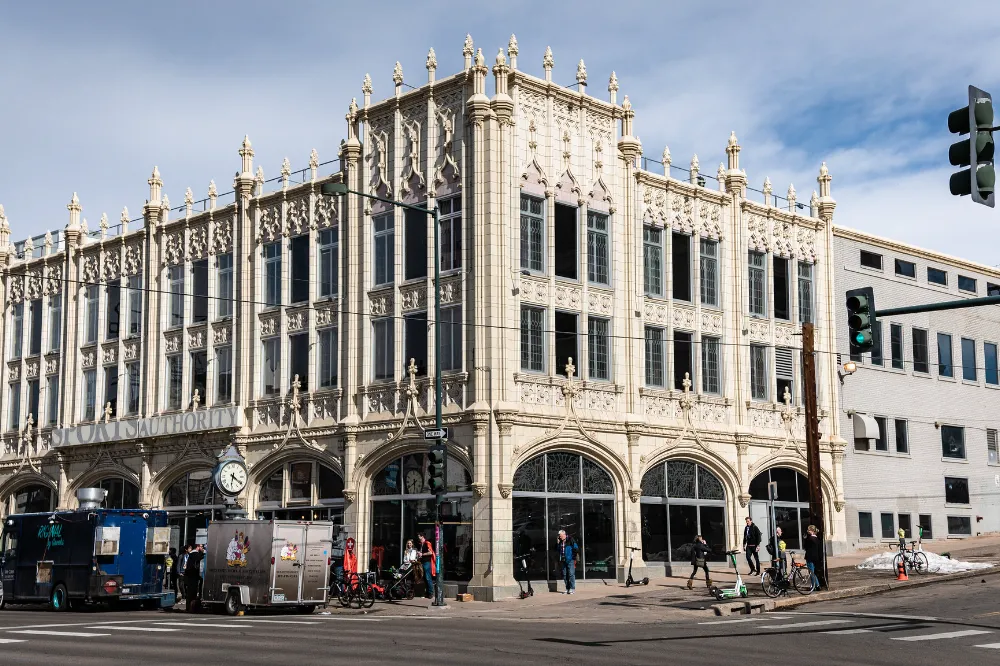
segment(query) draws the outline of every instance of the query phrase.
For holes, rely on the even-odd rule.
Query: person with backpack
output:
[[[570,595],[575,593],[576,581],[576,565],[579,558],[579,547],[573,538],[568,536],[565,530],[559,530],[557,537],[557,545],[562,576],[565,584],[565,593]]]
[[[697,535],[691,545],[691,556],[692,572],[687,582],[687,589],[693,589],[693,581],[699,569],[703,569],[705,574],[706,582],[706,586],[711,588],[712,584],[709,571],[707,564],[707,556],[711,551],[702,535]]]
[[[747,515],[743,539],[743,547],[745,551],[747,561],[750,567],[750,575],[760,575],[760,569],[759,548],[762,538],[761,531],[753,522],[751,517]]]
[[[820,586],[820,580],[816,573],[817,569],[822,570],[822,554],[823,545],[818,535],[818,528],[812,524],[807,527],[807,534],[804,545],[805,558],[806,563],[811,575],[812,584],[817,591]]]

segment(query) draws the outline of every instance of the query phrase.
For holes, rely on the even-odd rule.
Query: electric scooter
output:
[[[741,551],[735,550],[731,550],[725,554],[729,556],[731,564],[736,572],[736,579],[733,589],[723,589],[717,586],[713,585],[709,591],[717,600],[722,601],[727,599],[744,598],[748,596],[747,588],[743,581],[736,562],[736,555]]]
[[[527,583],[527,590],[520,586],[522,581],[518,580],[519,587],[521,588],[519,598],[524,599],[533,596],[533,590],[530,579],[529,571],[530,551],[522,555],[516,555],[515,558],[519,564],[520,572]]]
[[[634,579],[632,575],[632,564],[635,550],[636,551],[640,549],[636,547],[629,547],[630,552],[628,573],[624,586],[629,587],[633,585],[648,585],[649,581],[649,577],[645,577],[640,580]]]

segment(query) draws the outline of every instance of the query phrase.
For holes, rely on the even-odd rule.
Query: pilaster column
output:
[[[62,395],[60,401],[60,423],[67,426],[78,421],[79,413],[77,409],[82,379],[82,374],[79,370],[78,322],[83,321],[84,314],[80,311],[80,297],[81,293],[79,263],[77,259],[82,231],[80,220],[81,207],[75,191],[67,208],[70,213],[70,220],[64,231],[64,284],[62,357],[60,361],[60,384]]]
[[[254,152],[249,139],[246,135],[238,153],[241,158],[241,170],[234,178],[233,183],[236,199],[233,234],[234,295],[233,344],[233,394],[234,404],[245,409],[253,399],[255,384],[252,380],[255,366],[260,363],[260,351],[253,348],[254,332],[258,330],[256,315],[258,297],[255,288],[255,278],[259,264],[256,249],[256,226],[252,217],[250,206],[254,190],[253,160]],[[250,418],[243,428],[248,431],[253,422]]]

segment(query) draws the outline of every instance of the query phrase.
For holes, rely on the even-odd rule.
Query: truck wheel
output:
[[[55,586],[55,587],[52,593],[51,600],[51,606],[54,611],[68,611],[70,607],[67,590],[64,584],[60,583]]]
[[[303,605],[296,608],[297,612],[301,614],[312,614],[314,611],[314,606],[310,605]]]
[[[241,605],[239,601],[238,593],[231,593],[226,597],[225,608],[226,614],[230,616],[236,616],[241,609]]]

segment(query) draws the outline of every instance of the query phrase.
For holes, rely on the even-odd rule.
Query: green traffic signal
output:
[[[869,351],[875,346],[874,331],[876,325],[874,295],[871,287],[849,290],[846,294],[846,304],[848,312],[849,344],[852,355],[857,355]]]
[[[949,187],[951,194],[958,196],[970,195],[974,202],[994,207],[995,174],[993,164],[995,148],[992,132],[994,119],[992,100],[990,94],[973,86],[969,86],[968,95],[969,105],[952,112],[948,118],[948,127],[950,132],[960,134],[972,133],[970,138],[952,144],[949,150],[949,160],[952,165],[970,167],[950,176]]]

